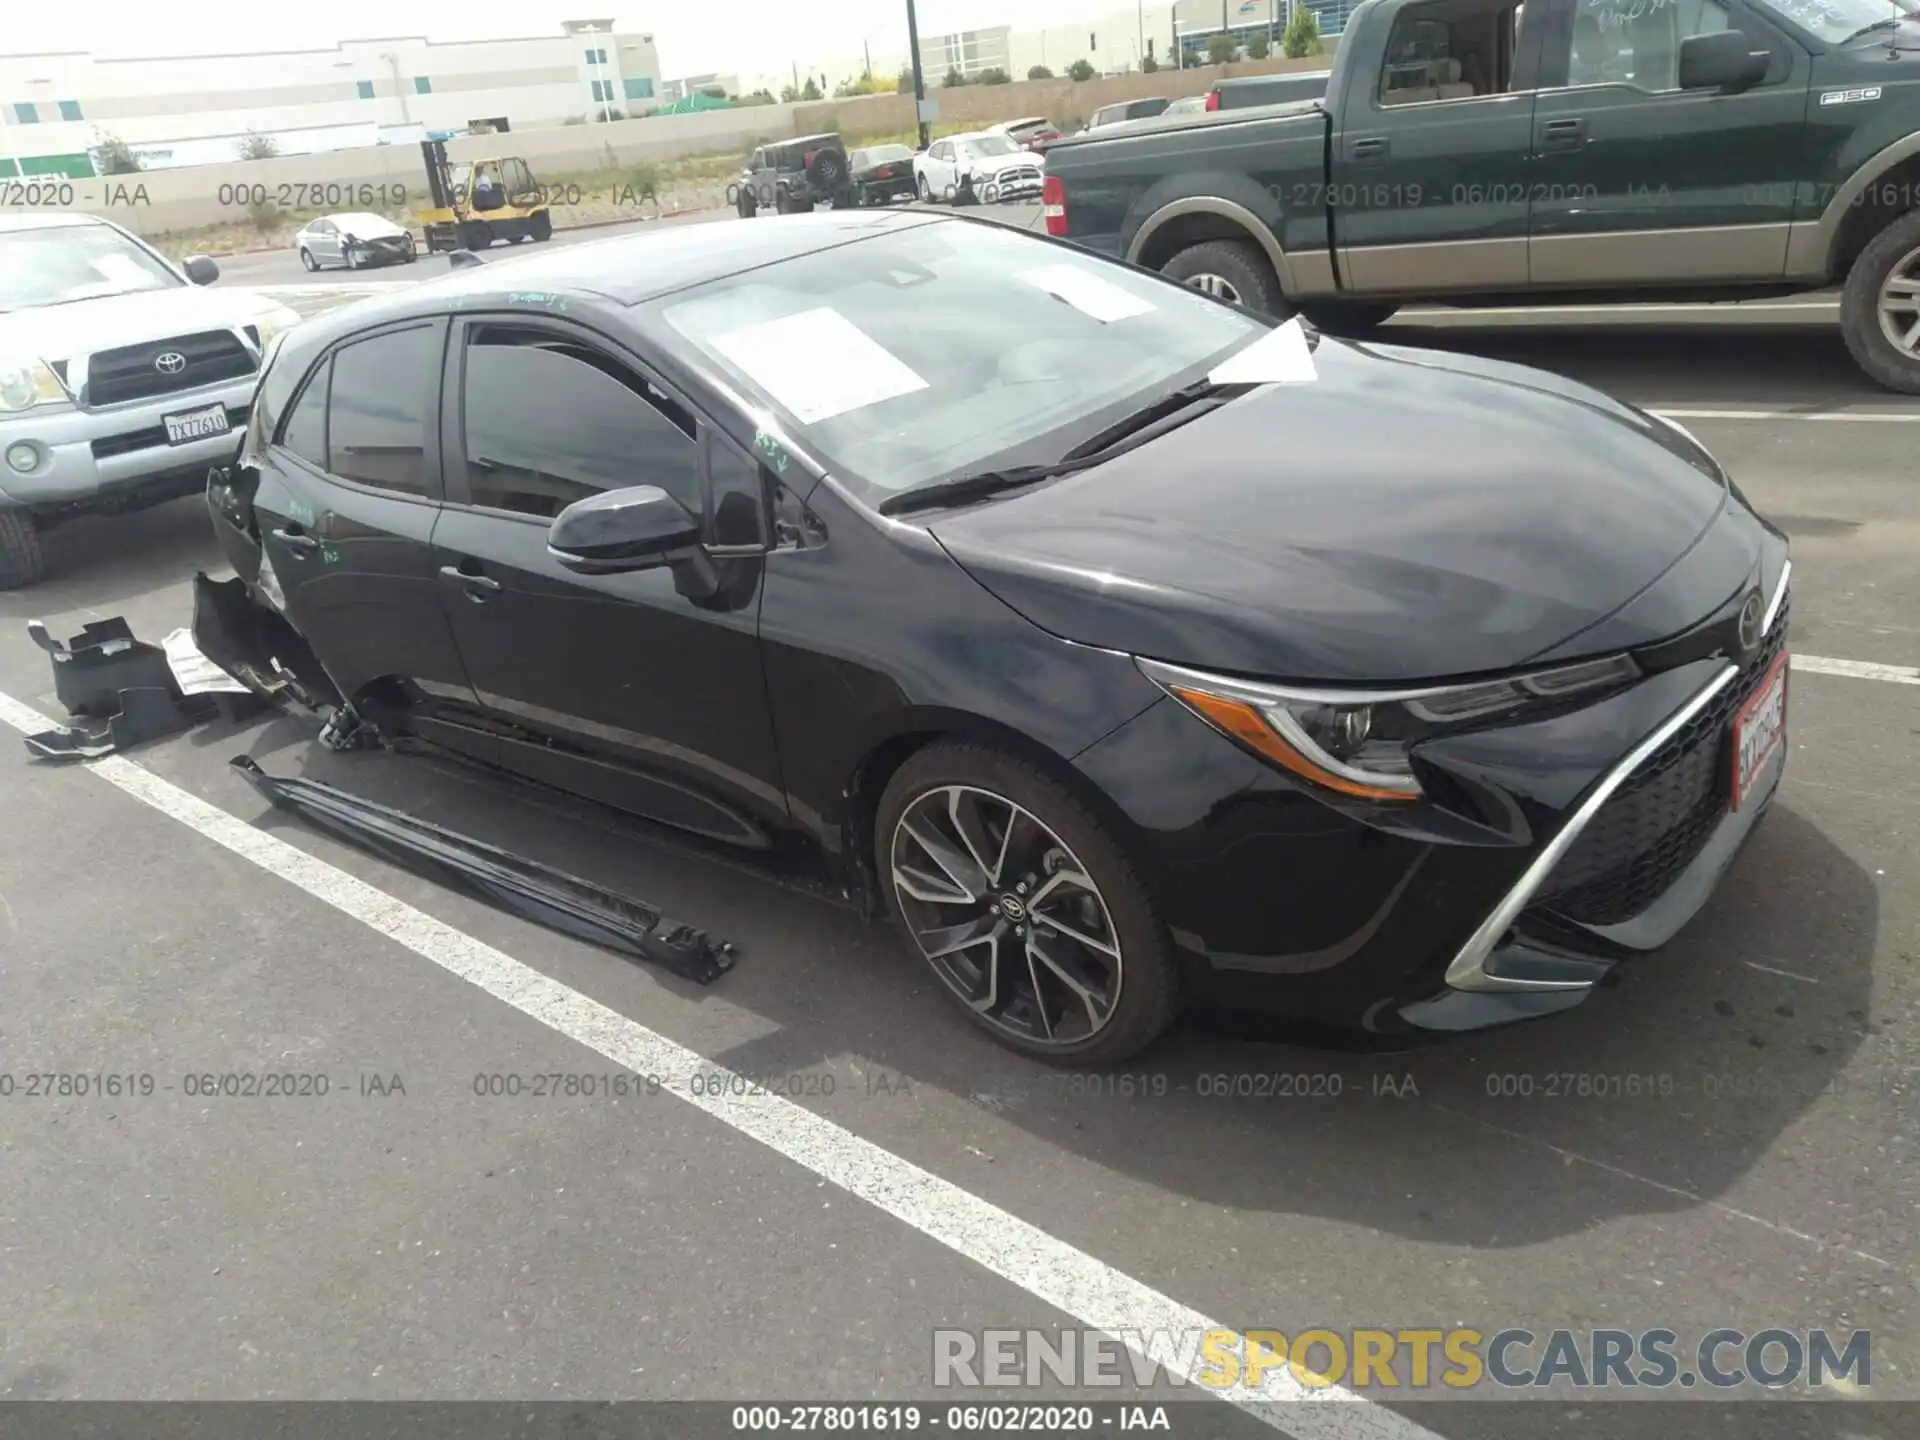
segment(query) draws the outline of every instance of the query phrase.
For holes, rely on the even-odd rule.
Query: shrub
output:
[[[1270,40],[1265,32],[1258,32],[1250,38],[1246,48],[1248,58],[1255,60],[1264,60],[1269,58],[1272,49]]]
[[[1094,67],[1085,58],[1075,59],[1067,72],[1068,78],[1076,82],[1085,82],[1093,79],[1095,75]]]
[[[1316,14],[1304,4],[1295,9],[1283,35],[1282,52],[1289,58],[1299,58],[1324,53]]]
[[[968,82],[966,77],[956,68],[950,68],[941,82],[944,88],[955,88],[965,86]]]
[[[140,173],[143,167],[138,157],[134,156],[126,142],[110,134],[101,135],[90,154],[96,171],[103,175]]]
[[[1055,78],[1050,68],[1044,65],[1033,65],[1029,70],[1026,77],[1030,80],[1043,80]]]
[[[1009,83],[1011,78],[1009,74],[1003,69],[998,67],[990,67],[979,75],[979,83],[987,85],[997,85]]]
[[[1207,41],[1207,57],[1210,64],[1224,64],[1233,60],[1237,54],[1237,44],[1231,36],[1222,34],[1213,36]]]
[[[1141,69],[1143,73],[1156,73],[1160,66],[1158,61],[1154,55],[1148,54],[1141,60]]]

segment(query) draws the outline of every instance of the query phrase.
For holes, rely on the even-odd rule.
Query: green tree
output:
[[[1266,31],[1257,32],[1249,39],[1246,48],[1248,58],[1254,60],[1264,60],[1270,57],[1272,46]]]
[[[802,92],[793,84],[782,85],[780,96],[781,103],[793,104],[800,100]]]
[[[259,160],[275,158],[281,151],[275,136],[250,130],[236,146],[240,160]]]
[[[91,151],[91,156],[96,173],[105,175],[140,173],[143,168],[142,162],[131,151],[126,142],[110,134],[103,134]]]
[[[997,85],[1009,83],[1011,78],[1004,69],[997,67],[990,67],[982,72],[979,77],[979,83],[987,85]]]
[[[1033,65],[1029,70],[1026,77],[1030,80],[1042,80],[1055,78],[1050,68],[1044,65]]]
[[[1141,67],[1142,73],[1156,73],[1160,66],[1158,61],[1154,55],[1150,53],[1142,58]]]
[[[1322,54],[1324,50],[1316,14],[1303,4],[1297,6],[1283,33],[1282,46],[1283,54],[1291,59]]]
[[[1228,34],[1220,34],[1210,37],[1207,43],[1207,59],[1210,64],[1218,65],[1228,63],[1236,57],[1238,47],[1234,39]]]
[[[897,93],[910,94],[914,92],[914,81],[912,67],[908,66],[901,70],[897,79],[896,86]]]
[[[1068,78],[1076,82],[1084,82],[1093,79],[1095,75],[1094,67],[1084,58],[1079,58],[1074,61],[1067,71]]]
[[[941,82],[944,88],[954,88],[963,86],[968,83],[967,78],[956,68],[950,68]]]
[[[813,77],[809,75],[797,98],[803,102],[819,101],[823,97],[820,88]]]

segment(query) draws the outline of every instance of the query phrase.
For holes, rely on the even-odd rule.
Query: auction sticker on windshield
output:
[[[840,313],[825,306],[726,332],[712,340],[712,347],[767,392],[802,423],[811,423],[929,387],[927,381]]]
[[[1021,279],[1098,321],[1108,323],[1152,312],[1157,308],[1150,302],[1076,265],[1058,264],[1023,272]]]
[[[169,445],[179,445],[230,432],[230,423],[226,408],[222,403],[162,417]]]
[[[1732,731],[1733,770],[1732,785],[1732,808],[1737,810],[1746,802],[1759,777],[1764,774],[1775,754],[1783,747],[1789,657],[1783,652],[1774,662],[1761,686],[1735,716]]]

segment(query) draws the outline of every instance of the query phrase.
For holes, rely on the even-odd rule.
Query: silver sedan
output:
[[[388,263],[412,263],[416,258],[416,243],[411,232],[388,218],[368,212],[351,212],[323,216],[311,221],[298,232],[294,241],[302,267],[311,272],[330,265],[351,269]]]

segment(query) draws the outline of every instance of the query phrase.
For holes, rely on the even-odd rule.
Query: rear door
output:
[[[445,401],[448,507],[434,543],[443,607],[483,706],[516,735],[502,741],[505,764],[544,781],[694,831],[758,847],[787,817],[759,653],[758,618],[767,527],[759,466],[708,427],[680,397],[595,333],[568,324],[503,317],[467,317],[455,325]],[[567,505],[600,491],[657,484],[703,519],[725,583],[717,598],[688,600],[669,569],[583,577],[560,566],[546,548],[549,522]]]
[[[471,710],[475,701],[445,616],[431,561],[431,536],[442,509],[436,397],[448,323],[434,319],[405,322],[354,337],[331,350],[305,379],[263,461],[254,504],[271,582],[277,583],[288,617],[315,650],[342,693],[351,699],[373,685],[431,715],[447,706]]]
[[[1520,289],[1527,284],[1528,175],[1540,6],[1503,0],[1437,0],[1404,8],[1396,15],[1381,64],[1352,72],[1338,115],[1326,204],[1331,206],[1342,284],[1365,292],[1406,295]]]

